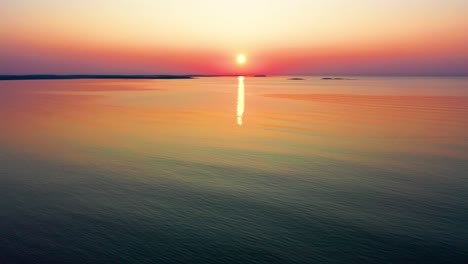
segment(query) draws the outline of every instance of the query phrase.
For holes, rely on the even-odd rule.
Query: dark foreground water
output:
[[[231,78],[187,80],[126,80],[0,81],[0,263],[468,263],[468,78],[366,78],[326,81],[316,77],[303,81],[288,81],[286,77],[258,78]]]

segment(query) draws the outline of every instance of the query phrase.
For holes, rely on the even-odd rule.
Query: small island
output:
[[[338,78],[334,77],[336,78],[328,77],[323,77],[325,78],[321,78],[321,80],[354,80],[356,79],[344,78]]]
[[[305,80],[305,79],[297,77],[293,77],[295,78],[290,78],[287,80],[297,80],[295,81],[300,80]]]

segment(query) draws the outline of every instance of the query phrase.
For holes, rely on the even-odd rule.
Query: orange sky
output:
[[[59,73],[65,74],[80,73],[178,74],[407,74],[432,74],[436,75],[453,74],[468,74],[468,21],[465,17],[468,12],[468,4],[465,0],[431,1],[372,1],[368,0],[354,1],[336,0],[326,1],[290,0],[222,1],[208,0],[192,1],[188,0],[158,1],[143,0],[98,1],[87,0],[70,2],[54,0],[33,1],[29,0],[5,0],[0,11],[2,19],[0,50],[0,74]],[[239,52],[248,56],[248,63],[240,68],[235,62],[235,57]]]

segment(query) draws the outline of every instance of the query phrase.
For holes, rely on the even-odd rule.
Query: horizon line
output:
[[[200,77],[236,77],[240,76],[253,77],[279,77],[283,76],[288,77],[295,76],[326,77],[335,77],[339,76],[350,77],[355,77],[359,76],[364,77],[468,77],[468,74],[389,74],[294,74],[272,74],[268,75],[264,74],[0,74],[0,80],[51,80],[74,79],[194,79]]]

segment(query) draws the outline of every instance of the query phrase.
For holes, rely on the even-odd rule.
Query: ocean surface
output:
[[[468,78],[358,77],[352,80],[322,80],[319,76],[294,81],[283,77],[218,77],[183,80],[72,80],[0,81],[0,263],[328,263],[468,263]]]

